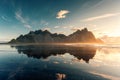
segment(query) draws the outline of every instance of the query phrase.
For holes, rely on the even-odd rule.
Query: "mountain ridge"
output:
[[[83,28],[85,29],[78,30],[67,36],[63,34],[53,33],[52,33],[47,30],[42,31],[42,30],[31,31],[27,34],[23,35],[21,35],[15,39],[13,39],[10,41],[8,42],[11,43],[80,43],[78,42],[85,43],[102,43],[103,41],[99,39],[96,39],[94,35],[90,30],[89,32],[87,28]]]

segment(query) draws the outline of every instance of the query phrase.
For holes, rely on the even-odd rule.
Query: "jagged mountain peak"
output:
[[[74,32],[77,33],[81,32],[79,29]]]
[[[86,28],[85,28],[80,31],[87,32],[88,32],[88,29]]]
[[[85,33],[89,32],[87,28],[83,28],[85,29],[79,30],[79,29],[74,32],[71,34],[70,35],[78,34]]]
[[[76,42],[97,42],[98,41],[95,37],[92,32],[91,32],[87,30],[89,29],[85,28],[81,30],[78,30],[68,36],[64,35],[65,34],[61,34],[53,33],[53,34],[47,30],[42,31],[44,30],[42,30],[30,31],[28,34],[17,37],[15,40],[11,40],[10,43],[55,43],[55,42],[59,43],[70,42],[68,43],[73,42],[71,43]]]
[[[44,30],[43,32],[47,33],[51,33],[47,30]]]

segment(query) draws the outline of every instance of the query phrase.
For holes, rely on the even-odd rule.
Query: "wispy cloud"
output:
[[[43,30],[47,30],[50,31],[52,29],[48,27],[44,27],[46,28],[43,28]]]
[[[74,27],[75,26],[67,25],[69,26],[65,25],[67,26],[55,26],[54,29],[62,29],[60,28],[65,29],[70,29]]]
[[[83,28],[79,27],[72,27],[71,29],[72,31],[81,30]]]
[[[66,34],[66,32],[64,31],[57,31],[58,34]]]
[[[25,27],[29,29],[32,28],[30,24],[29,25],[27,21],[22,15],[22,10],[20,8],[19,10],[15,12],[15,15],[16,19],[20,21],[24,26]]]
[[[68,10],[61,10],[57,13],[57,17],[55,18],[59,19],[66,18],[66,14],[70,13],[69,12]]]
[[[42,21],[41,19],[40,24],[44,26],[48,26],[49,23],[47,21],[43,20]]]
[[[61,27],[60,26],[56,26],[53,28],[57,29]]]
[[[6,21],[7,21],[6,17],[5,16],[1,16],[2,19]]]
[[[4,16],[1,16],[2,20],[9,22],[12,21],[6,18],[8,17]]]
[[[102,19],[115,16],[120,15],[120,13],[110,13],[101,15],[93,17],[92,17],[82,20],[83,22],[92,21],[100,19]]]
[[[94,72],[93,71],[89,72],[89,73],[100,76],[104,78],[106,78],[112,80],[120,80],[120,77],[117,77],[105,74]]]
[[[31,28],[31,26],[27,24],[24,24],[25,27],[29,29]]]

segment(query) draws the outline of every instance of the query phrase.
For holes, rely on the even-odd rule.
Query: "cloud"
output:
[[[30,25],[26,24],[24,25],[25,27],[30,29],[32,27]]]
[[[21,22],[24,26],[25,27],[29,29],[32,28],[28,23],[26,19],[25,21],[25,19],[22,15],[22,12],[20,8],[19,10],[15,12],[15,16],[17,20]]]
[[[71,30],[73,31],[80,30],[84,27],[72,27]]]
[[[67,27],[68,26],[63,26],[64,29],[69,28],[69,26]]]
[[[1,16],[2,19],[6,21],[7,21],[6,17],[5,16]]]
[[[120,15],[120,13],[107,13],[109,14],[105,14],[98,16],[92,17],[82,20],[84,22],[97,20],[106,18],[115,16]]]
[[[53,28],[57,29],[61,27],[60,26],[56,26]]]
[[[5,21],[10,22],[12,20],[10,20],[5,16],[1,16],[1,18]]]
[[[52,29],[47,27],[46,27],[42,30],[46,30],[50,31]]]
[[[120,77],[113,76],[105,74],[94,72],[93,71],[89,72],[89,73],[100,76],[104,78],[106,78],[112,80],[120,80]]]
[[[67,26],[55,26],[54,29],[62,29],[60,28],[65,29],[70,29],[74,27],[75,26],[67,25],[69,26],[65,25]]]
[[[47,21],[43,20],[42,21],[41,19],[40,24],[44,26],[48,26],[49,23]]]
[[[57,13],[57,17],[55,18],[59,19],[66,18],[66,14],[70,13],[69,12],[68,10],[61,10]]]
[[[66,34],[66,32],[64,31],[59,31],[56,33],[61,34]]]

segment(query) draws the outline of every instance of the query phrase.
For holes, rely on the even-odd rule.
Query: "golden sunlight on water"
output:
[[[93,44],[95,45],[89,44],[76,44],[62,45],[55,44],[57,45],[29,45],[15,46],[15,47],[7,45],[1,45],[0,48],[0,64],[1,62],[0,70],[4,70],[5,72],[8,68],[9,69],[14,72],[15,68],[19,67],[19,66],[23,65],[23,69],[20,70],[22,71],[18,71],[11,79],[15,77],[15,76],[19,76],[19,74],[22,74],[24,78],[25,76],[29,75],[29,73],[33,73],[33,71],[31,70],[35,70],[35,72],[34,73],[39,74],[43,74],[43,70],[45,70],[44,72],[45,74],[45,78],[48,77],[49,77],[49,75],[47,76],[48,72],[45,71],[47,70],[51,72],[48,73],[54,73],[54,77],[58,80],[66,79],[68,80],[72,80],[74,79],[67,79],[69,77],[73,77],[75,78],[74,80],[84,80],[80,77],[82,76],[83,74],[84,78],[88,78],[85,76],[91,77],[88,75],[95,76],[93,77],[88,79],[84,79],[85,80],[97,80],[98,76],[102,78],[98,80],[120,80],[120,69],[119,71],[120,65],[120,47],[113,45],[105,45]],[[27,73],[27,75],[25,73],[25,71],[29,71],[30,68],[31,69],[30,72]],[[22,64],[17,66],[16,66],[18,63]],[[36,77],[36,75],[35,75],[31,77]],[[12,68],[11,66],[15,66],[15,67]],[[0,74],[0,75],[4,74],[5,75],[4,73]],[[36,65],[36,66],[33,65],[37,64]],[[49,70],[53,69],[52,70],[52,71]],[[23,71],[22,72],[22,73],[19,72]],[[10,76],[12,75],[11,73]],[[55,79],[50,79],[53,80]],[[27,60],[27,64],[26,62]],[[57,69],[57,73],[56,71]],[[70,72],[70,76],[69,74]]]
[[[101,48],[103,49],[98,49],[94,58],[96,59],[94,60],[101,62],[106,65],[108,64],[109,66],[111,63],[111,66],[119,66],[120,68],[120,49],[118,48]]]
[[[120,49],[118,48],[100,48],[102,49],[98,49],[94,58],[94,60],[93,58],[90,62],[90,65],[94,67],[94,70],[93,71],[89,71],[90,73],[95,74],[101,76],[105,78],[107,78],[111,80],[120,80],[120,73],[119,75],[120,71],[119,69],[120,67]]]

